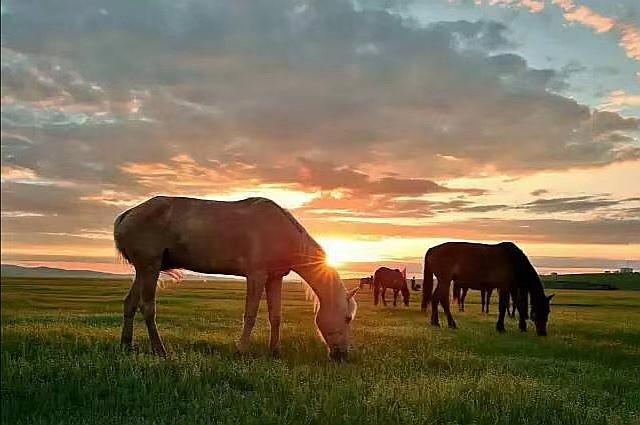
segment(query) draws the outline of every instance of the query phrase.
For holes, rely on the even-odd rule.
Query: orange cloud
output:
[[[553,0],[552,3],[560,8],[566,21],[583,25],[592,29],[599,33],[606,33],[613,30],[619,33],[620,37],[620,45],[625,51],[627,56],[632,59],[640,61],[640,30],[632,25],[620,22],[613,18],[598,13],[586,6],[577,4],[572,0]],[[527,9],[532,13],[539,13],[544,9],[545,5],[543,1],[535,0],[490,0],[489,5],[523,7]],[[480,5],[484,3],[479,0],[475,3]]]
[[[612,19],[596,13],[586,6],[579,6],[572,9],[563,15],[568,22],[577,22],[586,26],[593,28],[596,32],[601,33],[610,31],[616,24],[616,21]]]
[[[622,35],[620,42],[620,46],[624,48],[626,52],[628,57],[640,61],[640,30],[636,28],[631,25],[620,25],[620,31]]]
[[[640,95],[636,95],[628,94],[622,90],[617,90],[609,93],[606,100],[599,108],[610,111],[618,111],[629,108],[635,108],[640,107]]]

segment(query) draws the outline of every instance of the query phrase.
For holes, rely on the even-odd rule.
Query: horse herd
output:
[[[133,320],[138,309],[144,317],[153,353],[164,356],[166,352],[156,324],[156,289],[160,272],[176,276],[183,269],[201,273],[244,276],[247,282],[243,327],[237,348],[240,353],[247,351],[261,298],[265,292],[271,329],[270,348],[275,356],[280,349],[281,299],[283,277],[293,270],[306,282],[307,293],[314,301],[316,326],[332,360],[343,360],[347,358],[350,325],[356,314],[357,304],[354,297],[360,287],[347,290],[335,269],[327,265],[325,252],[289,212],[267,198],[251,198],[231,202],[159,196],[150,199],[120,214],[114,222],[114,240],[118,253],[135,268],[135,278],[123,304],[122,347],[131,348],[133,339]],[[430,323],[439,327],[439,305],[444,310],[449,328],[457,326],[450,310],[450,284],[454,281],[454,293],[462,310],[468,288],[482,290],[486,295],[486,311],[491,290],[497,289],[499,296],[499,313],[496,327],[499,332],[505,332],[504,319],[511,299],[519,314],[519,329],[526,332],[526,319],[533,320],[538,335],[545,335],[551,296],[546,296],[539,276],[523,252],[513,243],[505,242],[494,245],[460,242],[448,242],[428,249],[424,258],[424,275],[421,306],[422,311],[431,310]],[[386,288],[392,288],[396,305],[398,294],[402,294],[405,305],[409,305],[409,291],[404,273],[380,267],[372,278],[375,304],[380,297],[384,305]],[[532,308],[528,314],[529,299]],[[434,275],[437,283],[434,289]]]

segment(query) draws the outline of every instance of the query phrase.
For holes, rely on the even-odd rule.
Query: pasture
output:
[[[158,293],[158,324],[169,354],[167,360],[150,356],[146,331],[140,314],[136,318],[134,353],[124,353],[118,348],[121,328],[121,301],[128,289],[129,281],[106,280],[2,278],[1,413],[2,424],[228,424],[395,424],[615,424],[640,423],[640,291],[585,291],[555,290],[547,338],[536,337],[531,324],[528,334],[520,334],[515,321],[507,318],[507,334],[495,332],[496,298],[489,317],[480,313],[478,292],[470,290],[466,313],[453,312],[460,329],[432,329],[419,311],[419,294],[412,291],[410,307],[374,307],[368,288],[358,294],[359,311],[352,330],[354,349],[347,365],[330,362],[312,324],[313,311],[299,283],[284,283],[282,358],[270,359],[268,348],[269,329],[263,300],[250,354],[240,357],[234,351],[241,327],[245,288],[241,282],[188,282],[167,286]]]

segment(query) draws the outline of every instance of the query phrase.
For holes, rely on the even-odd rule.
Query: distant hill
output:
[[[609,289],[632,290],[640,290],[640,273],[596,273],[574,274],[568,274],[553,276],[547,275],[541,276],[543,280],[545,288],[574,289]]]
[[[108,279],[129,277],[125,275],[106,273],[88,270],[71,270],[47,267],[27,267],[14,265],[2,264],[1,266],[0,273],[2,277],[22,277],[45,278],[49,277],[54,278],[99,278]]]

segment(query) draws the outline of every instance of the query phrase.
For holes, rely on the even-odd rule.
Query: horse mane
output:
[[[313,301],[314,313],[317,313],[320,307],[320,303],[319,299],[309,284],[303,279],[301,280],[305,293],[305,298],[309,301]]]
[[[507,252],[513,264],[516,268],[517,274],[521,276],[527,285],[530,292],[538,292],[543,290],[542,283],[537,272],[526,255],[518,246],[511,242],[504,242],[500,244]]]

